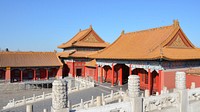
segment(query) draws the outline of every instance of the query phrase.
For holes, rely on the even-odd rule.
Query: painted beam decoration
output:
[[[151,71],[156,70],[156,71],[165,69],[160,65],[160,63],[156,61],[117,61],[103,60],[97,60],[97,65],[102,66],[108,65],[108,66],[112,67],[112,64],[116,65],[117,64],[124,64],[129,67],[130,67],[130,63],[131,65],[132,70],[136,68],[142,68],[146,70],[151,69]]]
[[[170,69],[183,68],[198,67],[200,67],[200,61],[195,60],[193,61],[189,60],[191,61],[163,61],[161,64],[164,69]]]
[[[97,65],[102,66],[108,65],[108,66],[112,67],[112,64],[116,65],[117,64],[124,64],[129,67],[130,67],[130,63],[131,65],[132,70],[136,68],[142,68],[146,70],[151,69],[151,71],[156,70],[156,71],[161,70],[171,69],[182,68],[199,67],[200,67],[200,61],[195,61],[197,60],[191,61],[192,60],[186,61],[164,61],[160,62],[156,61],[125,61],[111,60],[113,61],[109,60],[97,60]]]

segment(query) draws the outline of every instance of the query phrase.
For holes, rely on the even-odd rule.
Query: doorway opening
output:
[[[78,68],[77,70],[76,68],[76,76],[82,76],[82,69]]]

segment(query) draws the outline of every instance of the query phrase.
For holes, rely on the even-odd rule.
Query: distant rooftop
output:
[[[55,52],[0,52],[0,67],[31,67],[48,66],[61,66],[62,64],[57,56]]]
[[[73,47],[99,47],[103,48],[108,46],[110,44],[101,39],[93,29],[91,25],[90,28],[84,30],[80,30],[74,37],[67,42],[60,45],[57,47],[63,49]]]

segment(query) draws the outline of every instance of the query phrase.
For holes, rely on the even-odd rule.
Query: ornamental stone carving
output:
[[[180,89],[181,90],[186,89],[186,76],[185,72],[176,72],[176,79],[175,77],[176,82],[175,80],[176,89]]]
[[[67,108],[68,102],[68,98],[67,85],[67,81],[63,79],[58,79],[60,80],[55,80],[52,85],[53,85],[52,90],[52,106],[53,110],[61,110],[65,108]]]
[[[140,83],[139,76],[137,75],[131,75],[127,78],[129,78],[128,81],[128,93],[129,97],[139,97],[140,91]]]

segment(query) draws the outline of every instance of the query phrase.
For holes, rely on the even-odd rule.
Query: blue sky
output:
[[[139,1],[131,0],[71,0],[4,0],[0,0],[0,49],[8,48],[13,51],[17,50],[24,51],[49,51],[58,50],[57,46],[67,41],[71,38],[81,29],[85,29],[92,25],[94,30],[106,41],[110,43],[117,39],[123,29],[126,32],[131,32],[151,28],[168,25],[172,24],[174,19],[178,19],[183,30],[192,43],[198,47],[200,47],[200,1],[196,0],[137,0]]]

